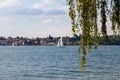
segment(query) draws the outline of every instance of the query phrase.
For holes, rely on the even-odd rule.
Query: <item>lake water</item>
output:
[[[0,49],[0,80],[120,80],[120,46],[99,46],[97,50],[93,50],[91,54],[88,54],[87,58],[86,71],[84,72],[80,72],[79,66],[80,67],[78,56],[78,46],[68,46],[64,48],[58,48],[55,46],[32,46],[26,47],[28,46],[10,47],[11,46],[5,47],[1,46]]]

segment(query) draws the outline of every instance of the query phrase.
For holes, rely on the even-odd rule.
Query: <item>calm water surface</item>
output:
[[[120,80],[120,46],[99,46],[97,50],[93,50],[92,53],[87,56],[87,59],[86,70],[84,73],[80,72],[79,67],[79,63],[78,54],[77,52],[78,46],[68,46],[64,48],[58,48],[55,46],[33,46],[29,47],[25,46],[13,47],[2,47],[1,45],[0,50],[0,80]]]

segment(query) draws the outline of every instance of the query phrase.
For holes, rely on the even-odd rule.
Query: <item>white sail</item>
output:
[[[58,40],[57,47],[63,47],[64,45],[63,44],[62,37]]]

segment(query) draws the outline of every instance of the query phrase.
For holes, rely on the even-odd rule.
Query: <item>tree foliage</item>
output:
[[[86,57],[87,53],[89,53],[91,51],[92,47],[92,45],[94,45],[96,49],[99,43],[98,25],[98,23],[97,25],[98,15],[99,13],[101,16],[101,21],[100,19],[101,25],[101,31],[103,38],[104,36],[104,40],[106,43],[108,39],[107,28],[108,27],[110,27],[106,25],[108,19],[108,15],[112,24],[111,29],[112,29],[114,34],[119,32],[120,28],[120,0],[67,0],[67,2],[69,6],[69,15],[71,19],[72,26],[72,30],[73,34],[75,34],[76,36],[76,34],[81,36],[80,45],[80,46],[79,50],[82,55],[81,62],[80,61],[81,66],[80,67],[81,71],[84,71],[85,70],[84,66],[86,62]],[[99,12],[100,10],[100,14]]]

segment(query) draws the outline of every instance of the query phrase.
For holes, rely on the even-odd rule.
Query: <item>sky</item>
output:
[[[69,17],[68,16],[68,7],[66,3],[66,0],[0,0],[0,36],[8,37],[11,36],[13,37],[20,36],[33,38],[38,37],[48,37],[50,35],[54,37],[65,36],[72,36],[71,26],[71,22]],[[111,29],[110,31],[111,24],[109,20],[108,21],[106,25],[109,26],[108,29],[108,34],[111,35],[112,33]],[[100,19],[100,15],[98,15],[98,24],[99,32],[101,27]]]
[[[72,36],[71,27],[71,22],[68,16],[68,8],[66,4],[66,0],[0,0],[0,36],[8,37],[10,36],[14,37],[18,36],[29,37],[46,37],[50,35],[54,37],[63,36]]]

